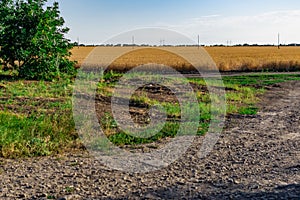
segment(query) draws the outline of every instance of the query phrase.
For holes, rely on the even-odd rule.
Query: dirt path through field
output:
[[[202,198],[215,199],[226,199],[230,198],[237,199],[249,198],[256,199],[300,199],[300,193],[300,82],[290,82],[271,86],[260,102],[261,111],[255,116],[248,116],[234,115],[229,117],[226,124],[226,128],[211,154],[200,161],[195,155],[200,144],[196,141],[193,147],[188,151],[184,157],[166,168],[154,173],[132,175],[108,169],[95,160],[86,153],[56,157],[37,158],[17,160],[8,160],[0,159],[0,199],[12,199],[17,198],[26,199],[42,199],[63,197],[67,199],[180,199],[198,199]]]

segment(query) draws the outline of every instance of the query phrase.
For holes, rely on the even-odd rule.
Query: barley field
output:
[[[220,71],[294,71],[300,69],[300,47],[282,47],[279,49],[276,47],[204,47],[206,51],[211,57]],[[129,47],[97,47],[97,51],[104,51],[110,54],[110,52],[118,51],[126,49],[130,51],[117,59],[110,65],[110,69],[114,69],[124,71],[142,64],[151,63],[156,63],[171,66],[177,70],[186,71],[192,70],[193,68],[191,64],[181,57],[173,53],[169,52],[175,49],[182,51],[186,51],[187,54],[192,54],[196,47],[165,47],[162,49],[151,48]],[[78,66],[79,68],[85,59],[96,47],[75,47],[72,51],[72,55],[71,60],[78,60]]]

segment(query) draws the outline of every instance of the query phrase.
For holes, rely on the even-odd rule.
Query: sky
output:
[[[65,36],[75,42],[79,38],[80,43],[89,44],[100,44],[107,43],[107,40],[124,43],[131,43],[133,37],[129,36],[119,40],[111,40],[112,37],[116,37],[124,32],[151,27],[165,29],[177,32],[186,36],[197,42],[198,35],[200,35],[200,43],[205,45],[222,44],[277,44],[278,32],[280,35],[280,42],[284,44],[293,43],[300,43],[300,0],[188,0],[58,0],[60,7],[61,14],[64,18],[66,22],[66,26],[70,28],[70,33]],[[154,34],[153,33],[147,35],[148,41],[140,38],[146,37],[133,32],[135,43],[152,43],[160,44],[162,39],[165,44],[171,43],[170,35]],[[153,39],[152,35],[159,35]]]

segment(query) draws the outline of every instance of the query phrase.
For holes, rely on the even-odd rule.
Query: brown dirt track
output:
[[[300,110],[300,82],[291,82],[274,85],[268,88],[269,90],[262,98],[260,105],[260,112],[254,116],[231,115],[227,120],[226,128],[211,154],[200,161],[195,155],[201,142],[202,138],[197,139],[185,156],[168,167],[154,173],[138,174],[129,174],[108,169],[84,152],[56,157],[49,157],[12,160],[0,159],[0,199],[44,199],[51,197],[69,199],[202,199],[300,199],[300,193]]]

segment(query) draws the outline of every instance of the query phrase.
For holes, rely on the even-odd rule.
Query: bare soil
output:
[[[22,159],[14,160],[0,159],[0,199],[45,199],[49,198],[66,199],[247,199],[300,199],[300,109],[300,82],[289,82],[270,86],[267,93],[261,98],[260,111],[257,115],[252,116],[232,115],[228,117],[224,131],[214,149],[207,157],[199,160],[196,155],[203,138],[199,137],[183,157],[168,167],[154,173],[138,174],[131,174],[109,169],[92,157],[86,152],[82,152],[60,156]]]
[[[31,115],[32,114],[38,110],[42,110],[46,113],[51,114],[55,113],[58,109],[54,107],[55,106],[49,107],[48,103],[60,103],[66,101],[66,99],[64,98],[53,98],[37,97],[33,98],[23,97],[12,97],[14,98],[8,97],[0,97],[0,102],[8,102],[11,101],[11,103],[9,104],[2,104],[0,103],[0,110],[7,110],[13,113],[20,114],[27,116]]]

